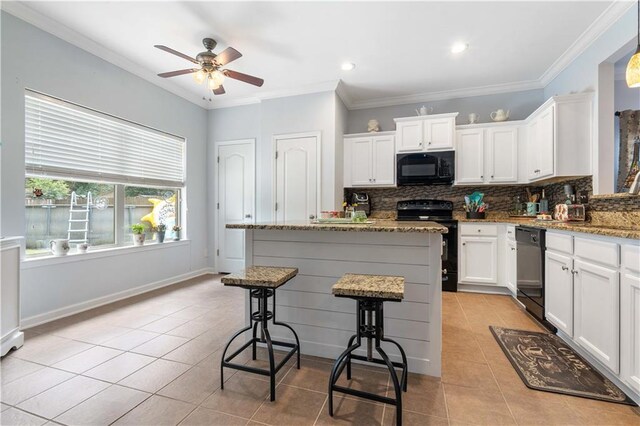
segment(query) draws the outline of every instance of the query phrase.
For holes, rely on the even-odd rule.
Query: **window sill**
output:
[[[62,256],[44,256],[28,259],[24,259],[21,263],[21,269],[28,269],[61,264],[115,256],[130,254],[134,252],[160,250],[174,248],[182,246],[190,245],[190,240],[185,239],[177,241],[167,241],[163,243],[147,243],[142,246],[125,246],[91,250],[86,253],[79,253],[75,252]]]

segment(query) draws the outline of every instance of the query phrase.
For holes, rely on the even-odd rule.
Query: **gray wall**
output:
[[[489,114],[499,108],[510,110],[510,120],[524,119],[545,101],[543,89],[535,90],[488,95],[402,105],[355,110],[349,111],[347,133],[359,133],[367,131],[367,124],[370,119],[378,119],[382,131],[395,130],[394,118],[407,117],[416,115],[415,109],[423,105],[434,108],[433,114],[459,112],[457,119],[457,124],[468,124],[468,114],[474,112],[480,116],[479,122],[491,122]]]
[[[3,236],[25,235],[24,188],[24,89],[29,88],[184,137],[187,141],[187,235],[191,240],[188,246],[177,244],[173,248],[169,245],[161,250],[120,253],[108,258],[108,269],[104,269],[104,259],[88,257],[80,263],[81,267],[65,261],[54,265],[46,263],[36,267],[33,262],[22,275],[22,317],[30,317],[63,311],[71,306],[83,306],[88,302],[157,282],[204,268],[208,266],[206,225],[208,188],[206,172],[207,112],[203,109],[9,14],[1,12],[1,106],[2,110],[1,125],[1,179],[0,228]],[[145,267],[136,272],[129,270],[140,261],[144,261]],[[110,270],[107,278],[97,277],[96,272]],[[34,48],[39,54],[34,62]]]

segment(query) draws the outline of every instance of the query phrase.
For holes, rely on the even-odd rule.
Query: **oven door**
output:
[[[397,182],[398,186],[415,185],[446,184],[453,184],[454,174],[454,151],[445,151],[436,153],[423,153],[397,154]]]

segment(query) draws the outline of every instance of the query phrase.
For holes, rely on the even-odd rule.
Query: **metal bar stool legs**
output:
[[[405,352],[397,342],[384,337],[384,326],[383,301],[369,298],[358,298],[354,297],[357,301],[357,315],[356,334],[349,339],[348,348],[336,359],[330,376],[328,406],[330,416],[333,416],[333,392],[335,391],[381,402],[396,406],[396,425],[402,425],[402,391],[407,391],[407,361]],[[395,398],[388,397],[336,385],[337,381],[346,367],[347,371],[347,379],[351,378],[351,359],[385,365],[389,371],[394,386]],[[381,342],[388,342],[396,346],[400,351],[402,362],[392,362],[381,346]],[[352,352],[361,347],[363,338],[366,339],[367,347],[366,356],[358,355]],[[399,379],[395,368],[403,369]],[[381,358],[374,358],[373,349]]]
[[[288,324],[275,321],[275,289],[250,287],[246,287],[250,294],[249,301],[250,323],[234,334],[224,348],[220,367],[221,383],[221,389],[224,389],[224,367],[245,371],[270,377],[270,400],[275,402],[275,379],[278,372],[290,359],[293,355],[297,353],[297,368],[300,368],[300,349],[297,333]],[[269,368],[264,369],[233,363],[233,359],[251,346],[252,352],[252,359],[256,360],[257,342],[266,344],[268,354]],[[287,327],[293,334],[296,343],[292,343],[272,340],[268,327],[268,323],[271,319],[274,325]],[[245,332],[252,329],[252,338],[246,342],[227,357],[227,351],[234,340]],[[274,354],[274,346],[286,347],[290,349],[282,360],[276,365]],[[268,310],[268,301],[269,297],[273,297],[273,311]],[[253,298],[258,300],[258,310],[253,312]],[[256,336],[259,328],[261,336]]]

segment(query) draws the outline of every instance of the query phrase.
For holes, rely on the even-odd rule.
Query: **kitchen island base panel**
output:
[[[410,372],[440,377],[441,373],[441,256],[442,237],[440,233],[345,232],[259,229],[246,229],[245,235],[246,264],[296,267],[300,273],[279,294],[277,301],[278,318],[290,324],[298,332],[302,354],[334,359],[342,352],[349,339],[356,331],[355,301],[337,299],[331,295],[331,288],[345,273],[404,276],[406,280],[405,297],[401,303],[385,304],[385,336],[397,341],[406,350]],[[384,344],[383,348],[393,361],[401,361],[400,354],[394,346]],[[291,341],[284,331],[274,330],[274,340]],[[363,349],[358,354],[367,355]]]

